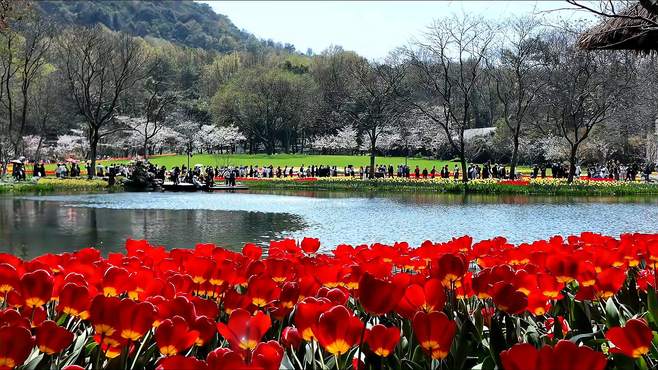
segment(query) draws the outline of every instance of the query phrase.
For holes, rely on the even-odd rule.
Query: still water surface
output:
[[[169,247],[191,247],[197,242],[211,242],[236,249],[246,242],[265,243],[274,238],[311,236],[320,238],[324,247],[329,248],[341,243],[359,243],[407,241],[415,246],[427,239],[441,241],[467,233],[478,240],[503,235],[513,242],[531,241],[557,234],[567,235],[589,230],[614,235],[624,232],[658,232],[658,198],[602,198],[508,195],[499,196],[427,194],[404,194],[359,196],[352,194],[324,192],[287,192],[267,193],[252,192],[248,193],[131,193],[0,197],[0,250],[27,256],[48,252],[62,252],[88,246],[96,246],[105,252],[122,250],[126,237],[149,239],[152,243]]]

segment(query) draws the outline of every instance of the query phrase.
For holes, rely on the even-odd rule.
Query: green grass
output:
[[[346,166],[351,165],[357,167],[369,165],[370,158],[366,155],[315,155],[293,154],[278,154],[274,155],[258,154],[195,154],[188,160],[191,166],[197,164],[217,166],[271,166],[277,167],[292,166],[297,168],[303,165],[307,167],[311,165],[336,166],[341,170]],[[430,171],[434,165],[439,172],[442,166],[448,164],[451,172],[454,165],[460,163],[455,161],[435,160],[420,158],[408,158],[407,163],[413,169],[418,165],[421,171],[426,168]],[[187,156],[183,155],[150,156],[149,161],[159,166],[164,165],[169,169],[175,166],[188,165]],[[376,157],[376,164],[393,165],[405,164],[405,157]],[[127,161],[100,161],[104,164],[125,162]],[[519,171],[526,172],[530,170],[526,167],[520,167]]]
[[[49,178],[43,178],[36,182],[0,183],[0,194],[5,193],[36,193],[59,192],[92,192],[112,190],[108,188],[107,181],[96,179],[92,180],[82,179],[61,179],[47,177]],[[121,190],[121,186],[115,186],[114,189]]]

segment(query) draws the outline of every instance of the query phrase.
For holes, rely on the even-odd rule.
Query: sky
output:
[[[381,59],[397,47],[406,45],[415,37],[419,37],[425,28],[434,19],[455,14],[467,13],[495,20],[506,18],[513,15],[522,15],[537,12],[546,17],[557,18],[578,19],[591,16],[582,12],[564,9],[570,6],[564,1],[520,1],[515,1],[201,1],[210,5],[215,12],[228,16],[236,26],[262,38],[295,45],[296,49],[303,52],[310,48],[317,53],[332,45],[339,45],[348,50],[352,50],[371,59]]]

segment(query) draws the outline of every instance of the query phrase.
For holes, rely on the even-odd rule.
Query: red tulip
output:
[[[442,312],[432,312],[428,314],[420,310],[413,318],[412,325],[415,335],[422,348],[431,358],[441,360],[447,357],[457,328],[455,322],[451,320]]]
[[[88,287],[78,285],[73,283],[68,283],[60,290],[59,297],[59,301],[56,308],[57,312],[64,313],[85,320],[89,318],[89,309],[91,301]]]
[[[157,346],[161,354],[165,356],[173,356],[194,345],[199,336],[199,332],[195,330],[190,330],[186,321],[181,316],[174,316],[173,318],[165,320],[158,326],[155,332],[155,337]]]
[[[596,283],[593,285],[596,292],[596,296],[604,300],[606,300],[611,297],[619,291],[623,285],[626,279],[626,275],[624,270],[617,268],[608,268],[599,273],[596,277]]]
[[[545,346],[539,351],[533,346],[527,343],[517,344],[508,350],[501,352],[500,357],[504,370],[579,370],[583,369],[594,370],[603,370],[606,366],[606,358],[602,353],[597,352],[586,346],[579,346],[570,341],[565,340],[561,340],[553,347]]]
[[[251,243],[246,243],[248,244],[245,244],[242,250],[242,254],[252,260],[259,260],[262,254],[262,248],[256,245]]]
[[[31,324],[29,319],[25,318],[16,310],[7,308],[7,309],[0,311],[0,327],[9,326],[18,326],[23,327],[29,330],[31,328]]]
[[[209,353],[206,360],[209,370],[239,369],[240,370],[255,370],[246,364],[242,354],[234,351],[228,348],[223,348],[219,347]]]
[[[366,272],[362,276],[359,282],[358,297],[361,304],[368,313],[376,315],[382,315],[391,311],[397,306],[405,292],[408,280],[402,275],[396,275],[389,281],[377,278]]]
[[[374,326],[367,331],[365,341],[368,345],[371,351],[377,355],[383,357],[389,356],[394,350],[400,339],[400,329],[396,327],[386,327],[383,325],[379,324]]]
[[[294,349],[298,348],[301,344],[302,338],[297,328],[288,326],[283,329],[281,336],[281,340],[282,344],[286,347],[291,347]]]
[[[546,265],[549,271],[556,277],[558,282],[563,283],[568,283],[574,280],[578,277],[579,267],[579,261],[570,257],[569,255],[563,254],[555,254],[550,256],[546,260]]]
[[[278,299],[281,291],[277,284],[269,277],[260,275],[262,276],[255,277],[249,280],[247,291],[247,296],[252,299],[252,304],[257,307],[264,307]]]
[[[331,308],[327,311],[321,314],[316,325],[313,328],[313,332],[316,336],[321,346],[330,353],[339,356],[349,351],[352,346],[359,342],[364,325],[361,320],[345,307],[339,305]]]
[[[512,284],[504,282],[498,282],[492,287],[493,295],[493,300],[499,310],[512,314],[517,314],[523,312],[528,305],[528,297],[524,294],[516,289]]]
[[[215,262],[207,257],[194,256],[196,257],[192,257],[185,262],[184,266],[187,273],[191,275],[194,283],[199,284],[203,283],[210,279],[213,272],[215,268]]]
[[[432,266],[432,277],[438,278],[446,288],[455,288],[455,283],[467,272],[467,263],[460,254],[459,256],[452,254],[445,254],[437,260],[433,261]]]
[[[339,287],[330,289],[326,287],[323,287],[318,290],[317,296],[326,298],[330,300],[334,305],[345,305],[349,298],[349,294],[345,288]]]
[[[155,320],[156,309],[150,302],[141,302],[137,303],[129,299],[125,299],[121,301],[115,314],[119,316],[120,337],[133,341],[139,340],[147,331],[151,329]]]
[[[199,360],[193,357],[175,356],[165,357],[158,361],[158,366],[157,364],[156,370],[207,370],[208,368],[205,362]]]
[[[221,323],[217,323],[217,331],[228,341],[230,346],[235,350],[241,349],[244,350],[251,350],[255,349],[260,340],[271,327],[271,320],[267,315],[259,310],[253,317],[248,311],[241,309],[237,309],[231,313],[227,324]]]
[[[270,370],[280,370],[281,362],[283,358],[284,350],[278,342],[274,341],[269,341],[264,343],[259,343],[252,354],[251,364],[255,369]]]
[[[445,304],[446,298],[443,285],[439,279],[430,279],[425,282],[423,286],[416,284],[408,286],[403,297],[398,304],[397,311],[406,318],[411,320],[417,311],[423,311],[427,313],[442,310]]]
[[[548,301],[546,297],[537,291],[533,291],[527,298],[527,305],[526,309],[531,313],[536,316],[541,316],[545,314],[550,309],[551,305],[550,301]]]
[[[102,286],[103,290],[103,294],[108,297],[114,297],[119,295],[127,291],[130,282],[130,278],[129,273],[126,269],[114,266],[110,266],[105,272],[103,278],[103,282]]]
[[[34,340],[30,332],[26,329],[22,327],[7,326],[0,328],[0,369],[12,369],[22,365],[29,355],[34,345]]]
[[[195,346],[203,346],[213,338],[216,332],[216,326],[215,321],[205,316],[198,316],[195,320],[191,325],[192,329],[198,332],[198,336],[195,342]]]
[[[25,273],[21,278],[20,282],[21,288],[21,295],[24,300],[25,305],[28,307],[39,307],[44,305],[51,299],[54,285],[53,277],[45,270],[40,269],[32,272]]]
[[[305,341],[310,341],[316,338],[313,327],[322,313],[332,307],[332,303],[328,299],[324,298],[307,297],[298,304],[296,308],[294,320],[295,324]]]
[[[286,259],[276,258],[268,258],[266,261],[267,271],[274,281],[278,283],[282,283],[286,281],[291,279],[295,272],[293,268],[291,270],[290,261]]]
[[[48,320],[43,322],[36,332],[36,344],[40,351],[49,355],[57,354],[66,348],[73,342],[74,334],[62,327],[59,326],[53,321]]]
[[[653,335],[652,331],[643,320],[637,319],[632,319],[627,321],[625,327],[612,327],[606,334],[606,338],[615,346],[610,351],[613,353],[620,353],[633,358],[638,358],[647,353],[648,353],[653,339]]]
[[[252,299],[246,295],[240,294],[234,289],[230,289],[226,291],[223,302],[223,307],[225,312],[230,315],[234,310],[239,309],[246,309],[252,307]]]
[[[0,266],[0,295],[4,296],[4,295],[10,291],[19,289],[20,286],[18,274],[15,267],[11,265],[3,262]]]
[[[300,246],[303,251],[308,254],[311,254],[316,253],[320,246],[320,242],[319,239],[315,238],[311,238],[305,237],[301,242]]]

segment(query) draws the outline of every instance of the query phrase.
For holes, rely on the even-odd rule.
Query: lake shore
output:
[[[610,181],[595,179],[579,179],[568,185],[565,179],[498,180],[473,180],[466,184],[458,181],[439,179],[420,179],[394,178],[367,180],[346,177],[330,177],[326,178],[274,178],[270,179],[248,178],[239,178],[239,182],[254,190],[299,190],[332,191],[363,193],[392,192],[444,193],[501,194],[577,195],[594,196],[658,195],[658,183]],[[109,188],[107,181],[100,179],[70,178],[64,179],[46,177],[36,181],[0,183],[0,194],[48,193],[55,192],[80,193],[114,191],[124,191],[120,184]]]
[[[436,179],[404,179],[398,178],[365,180],[350,178],[339,177],[336,178],[278,179],[245,179],[243,183],[252,189],[309,190],[359,192],[411,192],[456,193],[502,194],[578,195],[596,196],[637,195],[658,195],[658,183],[591,180],[577,180],[570,184],[563,179],[504,180],[473,180],[466,184],[459,181]]]
[[[36,193],[66,192],[75,193],[79,193],[98,192],[122,190],[121,186],[108,187],[108,182],[101,179],[95,179],[89,180],[85,178],[71,178],[63,179],[52,177],[46,177],[35,181],[13,182],[0,182],[0,194],[13,194]]]

